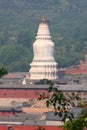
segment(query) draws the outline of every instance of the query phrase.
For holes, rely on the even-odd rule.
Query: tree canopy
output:
[[[6,74],[8,73],[6,69],[5,68],[1,68],[0,71],[0,77],[1,77]]]
[[[25,60],[28,56],[28,60],[25,64],[27,65],[23,68],[25,72],[27,70],[26,66],[27,66],[29,67],[30,62],[31,64],[31,60],[33,57],[33,50],[32,52],[33,41],[35,40],[36,32],[37,34],[38,25],[42,16],[45,16],[48,20],[50,22],[48,22],[53,42],[54,40],[55,46],[55,52],[54,54],[55,58],[59,65],[59,67],[65,67],[67,66],[79,64],[79,60],[83,58],[85,53],[87,52],[87,17],[86,19],[87,11],[87,0],[54,0],[20,0],[22,1],[14,0],[15,1],[9,0],[0,0],[0,64],[4,65],[8,70],[9,71],[22,71],[22,67],[24,63],[22,65],[22,57],[19,58],[20,65],[19,66],[20,70],[15,68],[14,64],[15,65],[17,61],[18,56],[17,58],[18,51],[20,51],[19,52],[21,56],[21,45],[26,50],[28,50],[28,55],[26,54],[24,50],[23,57]],[[11,62],[9,62],[10,58],[13,54],[13,52],[9,51],[12,45],[14,45],[18,46],[19,50],[17,51],[15,46],[14,51],[14,60]],[[5,56],[7,55],[3,53],[3,48],[6,53],[7,51],[9,56]],[[15,62],[15,64],[13,63],[12,62]]]
[[[73,93],[73,92],[67,95],[62,92],[59,87],[59,86],[56,85],[52,82],[50,82],[50,87],[48,88],[49,96],[45,95],[44,93],[40,95],[41,96],[37,99],[42,100],[47,99],[46,102],[47,107],[53,107],[54,109],[54,114],[57,116],[61,117],[63,119],[60,121],[64,121],[64,130],[83,130],[83,128],[87,128],[87,108],[83,108],[82,112],[80,114],[77,118],[74,118],[74,113],[69,111],[71,110],[70,109],[75,106],[75,102],[78,101],[78,103],[81,103],[81,99],[78,95],[78,92],[77,94]],[[66,119],[69,119],[67,122]]]

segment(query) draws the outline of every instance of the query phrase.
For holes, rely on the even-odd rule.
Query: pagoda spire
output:
[[[44,17],[42,17],[41,21],[38,28],[36,39],[51,39],[51,37],[49,29],[47,22],[47,19]]]
[[[52,40],[51,41],[51,37],[49,29],[46,18],[44,17],[42,17],[42,18],[39,25],[37,33],[35,42],[33,44],[33,49],[34,55],[32,63],[30,65],[31,67],[29,71],[30,75],[30,80],[37,80],[44,79],[55,80],[57,77],[57,62],[56,64],[55,59],[53,55],[54,53],[54,44]]]
[[[47,23],[47,19],[43,16],[41,20],[41,23]]]

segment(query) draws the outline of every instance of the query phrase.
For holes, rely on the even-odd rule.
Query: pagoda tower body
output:
[[[54,43],[52,42],[49,30],[46,19],[44,18],[42,18],[41,23],[40,22],[39,27],[37,33],[36,39],[34,43],[33,44],[34,57],[32,63],[30,65],[31,67],[29,72],[30,78],[30,80],[35,80],[46,79],[53,80],[57,79],[57,63],[56,63],[53,55],[54,51]]]

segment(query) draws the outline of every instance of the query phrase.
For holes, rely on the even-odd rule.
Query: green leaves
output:
[[[64,130],[83,130],[84,127],[87,127],[87,109],[84,109],[81,114],[77,119],[74,119],[65,123],[64,126]]]
[[[5,68],[1,68],[0,71],[0,77],[1,77],[6,74],[8,73],[6,69]]]
[[[73,93],[69,94],[71,95],[66,96],[60,89],[60,87],[55,85],[54,82],[50,82],[50,87],[48,89],[49,95],[49,99],[45,94],[45,93],[40,94],[39,100],[43,100],[46,99],[46,103],[47,107],[53,107],[54,109],[54,114],[62,118],[62,122],[63,120],[65,123],[66,118],[68,118],[71,122],[74,117],[73,113],[69,111],[71,106],[75,105],[74,104],[74,100],[79,100],[79,98],[77,94]]]
[[[4,68],[5,66],[8,70],[9,71],[28,71],[29,69],[29,63],[31,59],[32,57],[31,52],[28,50],[31,50],[21,45],[15,44],[10,44],[12,45],[9,44],[0,48],[0,61],[4,64]],[[30,55],[31,57],[31,58],[29,57]]]
[[[70,66],[74,64],[75,65],[79,64],[79,60],[83,58],[83,54],[87,52],[87,48],[85,44],[83,44],[87,42],[87,20],[86,16],[87,8],[87,0],[20,0],[22,1],[14,0],[0,0],[0,45],[3,46],[8,44],[12,45],[13,44],[18,44],[23,46],[27,48],[28,47],[30,52],[28,56],[29,58],[29,62],[25,63],[27,64],[27,67],[31,62],[32,57],[33,53],[32,49],[32,44],[35,39],[36,33],[37,33],[38,25],[40,20],[43,15],[47,17],[49,21],[51,30],[52,38],[55,44],[55,58],[59,65],[59,67],[63,67]],[[14,54],[10,52],[10,56],[5,58],[6,64],[5,65],[6,67],[10,65],[9,60],[12,58],[8,58]],[[11,71],[14,70],[16,62],[15,64],[13,63],[8,69],[11,68]],[[2,60],[0,60],[0,64],[4,64]],[[25,59],[26,59],[26,55],[23,54],[24,58]],[[22,67],[21,65],[18,69],[20,68],[22,71]],[[20,49],[19,51],[19,55],[21,55]],[[0,57],[4,57],[1,54]],[[24,71],[25,69],[26,71],[26,65],[25,67]],[[12,69],[12,65],[14,66]]]
[[[71,105],[73,108],[74,102],[75,101],[81,100],[80,99],[78,95],[79,94],[72,93],[66,97],[66,95],[60,90],[59,86],[56,86],[53,82],[51,83],[50,84],[49,91],[48,91],[50,95],[49,98],[46,98],[46,95],[43,93],[44,94],[40,95],[40,99],[47,99],[46,102],[47,107],[51,107],[52,108],[53,106],[54,110],[54,113],[55,115],[60,117],[61,119],[62,117],[62,121],[65,122],[64,125],[64,130],[83,130],[83,128],[87,127],[87,108],[85,109],[83,109],[83,110],[77,119],[73,117],[75,116],[74,115],[71,111],[70,113],[70,109]],[[66,121],[66,119],[69,119],[69,121]]]
[[[50,101],[48,99],[46,102],[47,107],[51,106],[50,105]]]

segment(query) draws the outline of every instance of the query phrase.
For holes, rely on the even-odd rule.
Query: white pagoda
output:
[[[53,80],[57,79],[57,63],[56,63],[53,55],[54,51],[54,43],[52,42],[49,30],[47,23],[47,20],[44,18],[42,18],[42,19],[39,26],[35,42],[33,44],[34,57],[32,63],[30,65],[31,67],[29,71],[30,80],[35,80],[46,79]]]

